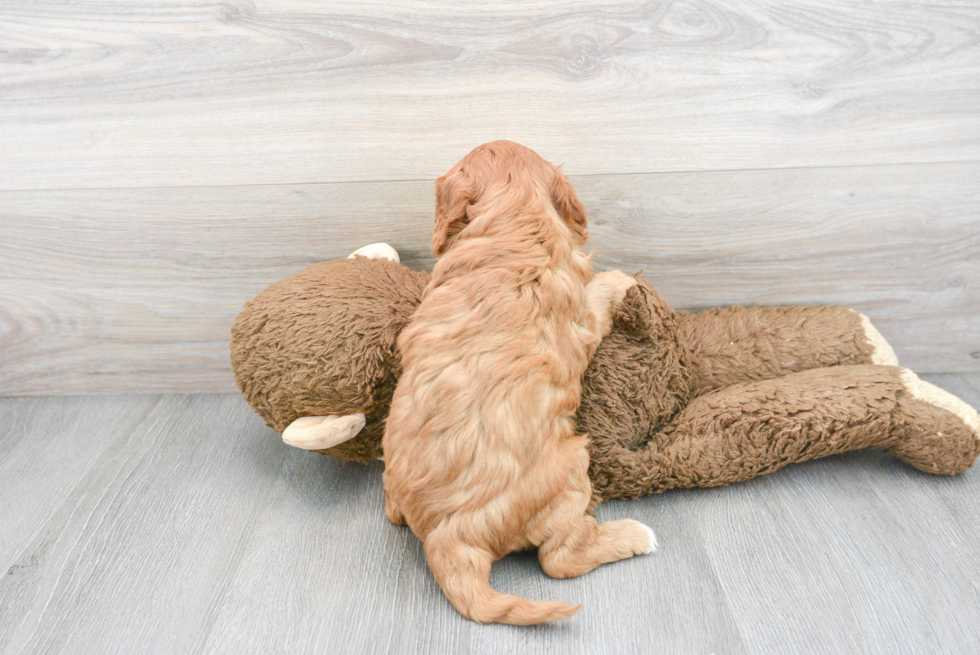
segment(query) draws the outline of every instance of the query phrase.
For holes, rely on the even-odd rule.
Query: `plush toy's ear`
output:
[[[467,208],[475,200],[476,190],[473,181],[463,168],[459,167],[448,173],[436,181],[435,227],[432,239],[432,251],[438,257],[444,254],[454,238],[468,223]]]
[[[579,245],[584,244],[588,237],[586,211],[566,177],[560,170],[556,169],[552,184],[551,191],[553,206],[571,229]]]

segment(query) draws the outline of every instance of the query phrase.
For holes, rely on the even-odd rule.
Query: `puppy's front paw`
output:
[[[608,289],[612,303],[614,308],[618,308],[621,304],[628,290],[639,283],[636,279],[618,270],[613,270],[597,274],[590,284],[597,284]]]

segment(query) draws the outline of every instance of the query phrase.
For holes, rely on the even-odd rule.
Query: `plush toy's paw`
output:
[[[902,382],[912,395],[917,399],[945,410],[959,417],[972,431],[978,440],[980,440],[980,415],[968,404],[954,395],[942,389],[922,380],[911,370],[903,369],[901,373]]]
[[[858,312],[866,339],[872,348],[871,359],[872,364],[892,366],[898,366],[898,359],[894,351],[890,345],[873,325],[868,317]]]
[[[908,393],[901,401],[895,431],[898,440],[888,450],[917,469],[933,474],[954,475],[968,470],[980,454],[980,416],[973,408],[957,397],[933,385],[919,379],[911,370],[899,369],[901,381]]]
[[[386,243],[375,243],[363,247],[353,252],[348,258],[353,258],[356,256],[361,256],[373,259],[387,259],[396,263],[400,263],[400,259],[396,250]]]
[[[320,450],[330,448],[354,438],[366,424],[365,414],[359,413],[345,416],[330,415],[326,416],[312,416],[298,418],[287,427],[282,434],[283,441],[288,444],[305,450]]]

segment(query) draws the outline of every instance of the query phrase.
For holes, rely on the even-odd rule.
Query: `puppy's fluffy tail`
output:
[[[489,579],[492,559],[489,553],[451,538],[438,528],[426,538],[425,549],[429,565],[447,598],[467,618],[482,623],[496,622],[515,625],[529,625],[565,619],[574,614],[582,606],[553,601],[532,601],[516,596],[497,592],[490,587]]]

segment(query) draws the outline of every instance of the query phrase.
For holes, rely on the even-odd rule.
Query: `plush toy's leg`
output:
[[[830,366],[864,364],[897,365],[898,361],[893,350],[867,317],[851,309],[833,306],[783,306],[779,307],[732,307],[707,310],[696,315],[682,314],[678,316],[680,330],[688,343],[696,393],[723,388],[736,383],[774,378],[794,372]]]
[[[365,414],[358,413],[353,415],[339,416],[335,415],[302,417],[295,420],[283,431],[282,436],[284,442],[290,445],[307,450],[321,450],[330,448],[354,438],[366,424]]]
[[[387,259],[396,263],[400,263],[400,259],[396,250],[386,243],[376,243],[360,248],[347,257],[352,259],[356,256],[362,256],[371,259]]]
[[[918,379],[912,372],[896,367],[863,365],[822,368],[791,374],[778,379],[740,384],[696,398],[641,450],[632,451],[611,441],[595,440],[592,445],[591,477],[597,498],[634,497],[677,487],[718,486],[746,480],[789,464],[853,450],[874,447],[885,448],[918,469],[937,474],[957,474],[969,468],[980,453],[980,416],[958,398]]]
[[[978,444],[980,440],[980,417],[976,411],[959,398],[931,384],[921,380],[911,370],[901,369],[901,380],[914,400],[907,399],[907,410],[915,416],[896,428],[898,438],[888,450],[916,468],[929,473],[940,474],[958,473],[970,467],[977,455]],[[964,430],[957,422],[947,420],[950,414],[957,416],[968,429]],[[927,423],[933,426],[932,430],[921,431],[915,423]],[[967,436],[972,432],[973,442]]]

